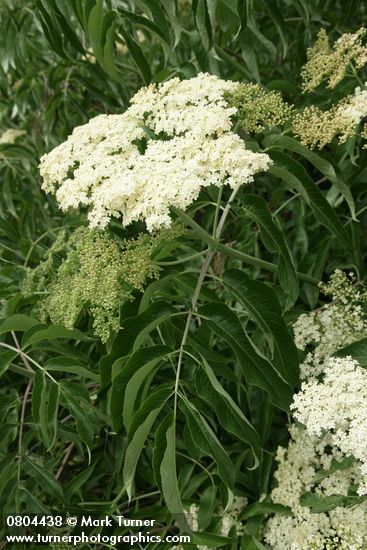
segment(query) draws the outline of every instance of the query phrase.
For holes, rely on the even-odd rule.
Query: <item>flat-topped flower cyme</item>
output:
[[[294,418],[304,426],[292,424],[289,430],[291,438],[287,448],[279,447],[277,453],[278,467],[274,475],[278,483],[271,493],[271,502],[290,507],[292,513],[288,516],[276,513],[266,524],[265,540],[272,550],[351,550],[364,550],[367,546],[367,501],[357,495],[367,495],[367,454],[366,435],[367,409],[366,404],[367,372],[351,357],[337,358],[331,356],[339,349],[364,337],[367,333],[366,318],[364,308],[367,298],[366,289],[354,283],[353,274],[347,275],[337,269],[331,276],[328,283],[320,285],[324,294],[331,297],[332,301],[313,312],[301,314],[293,326],[297,348],[308,351],[301,367],[301,377],[304,381],[291,407]],[[302,502],[302,494],[311,492],[318,498],[330,497],[329,502],[338,497],[340,505],[331,506],[328,511],[315,513]],[[343,497],[354,496],[353,506],[349,506]]]
[[[330,358],[325,369],[322,381],[313,380],[302,384],[301,391],[295,395],[292,407],[294,417],[305,426],[307,432],[311,435],[320,436],[328,430],[332,443],[346,456],[352,456],[357,459],[362,479],[357,492],[361,495],[367,494],[367,371],[360,366],[358,362],[349,357],[343,358]]]
[[[105,227],[112,216],[118,217],[122,215],[125,226],[133,221],[144,220],[149,231],[171,225],[170,206],[185,209],[198,197],[201,188],[211,185],[229,184],[233,188],[251,181],[256,173],[267,169],[271,161],[267,154],[252,152],[232,129],[232,118],[236,111],[224,98],[224,94],[236,89],[237,83],[225,81],[209,74],[200,74],[196,77],[182,82],[177,77],[160,85],[153,84],[140,90],[131,100],[131,105],[124,114],[97,116],[84,125],[76,128],[66,141],[42,157],[40,167],[44,190],[54,193],[62,210],[85,205],[89,207],[90,227]]]
[[[301,314],[293,325],[296,346],[301,350],[308,351],[300,367],[300,375],[303,380],[310,380],[316,378],[323,373],[326,364],[331,355],[339,349],[367,336],[367,321],[364,309],[367,299],[367,293],[363,287],[353,284],[353,279],[349,279],[341,270],[337,269],[330,277],[329,283],[321,285],[322,292],[332,298],[331,302],[324,305],[316,311]]]
[[[332,470],[332,465],[343,460],[343,455],[333,443],[329,433],[320,438],[309,434],[301,426],[291,425],[290,430],[291,439],[287,448],[279,447],[277,453],[278,467],[274,475],[278,483],[271,493],[271,502],[291,508],[291,515],[277,513],[268,520],[265,529],[265,541],[272,550],[364,550],[367,546],[367,501],[358,502],[351,506],[337,506],[327,512],[313,513],[310,508],[300,502],[302,495],[311,491],[318,497],[349,496],[350,486],[359,486],[362,480],[358,466],[352,463],[343,469]],[[316,481],[317,475],[321,471],[328,474]]]

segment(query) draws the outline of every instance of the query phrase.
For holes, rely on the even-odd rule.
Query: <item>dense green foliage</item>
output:
[[[0,143],[1,334],[0,451],[0,528],[7,513],[91,513],[100,516],[119,512],[134,517],[159,517],[162,527],[186,523],[182,512],[194,502],[201,506],[199,544],[238,548],[234,532],[227,541],[216,537],[215,502],[226,506],[232,492],[255,504],[271,488],[275,449],[287,441],[287,415],[294,390],[299,386],[298,369],[301,356],[294,343],[290,326],[300,312],[313,309],[328,299],[318,293],[317,281],[326,280],[336,267],[354,271],[358,283],[365,279],[367,203],[366,152],[358,135],[339,145],[335,140],[321,151],[307,149],[286,129],[269,128],[250,135],[238,126],[250,148],[267,152],[273,161],[270,170],[237,193],[218,244],[215,240],[219,211],[229,198],[229,189],[207,188],[182,220],[188,228],[156,246],[146,276],[160,272],[158,281],[123,288],[129,300],[119,304],[119,327],[104,344],[93,332],[93,302],[85,303],[74,316],[76,328],[68,328],[37,317],[49,284],[23,290],[28,271],[46,263],[44,276],[52,278],[61,264],[70,235],[87,221],[85,212],[61,213],[53,198],[40,191],[39,158],[66,138],[74,128],[98,114],[123,112],[133,94],[144,84],[164,81],[175,75],[185,79],[203,71],[228,79],[259,83],[267,89],[282,92],[283,98],[298,109],[312,103],[323,108],[351,92],[366,72],[352,72],[333,90],[321,85],[315,92],[301,94],[300,70],[321,26],[334,39],[367,23],[367,7],[358,1],[250,0],[71,0],[14,0],[0,3],[0,130],[23,130],[13,143]],[[270,508],[263,504],[248,513],[247,530],[240,543],[245,550],[261,549],[261,524]],[[109,225],[110,237],[119,243],[146,230],[141,222],[124,229],[116,220]],[[215,245],[206,279],[197,296],[197,281],[207,249]],[[171,546],[151,544],[147,548]]]

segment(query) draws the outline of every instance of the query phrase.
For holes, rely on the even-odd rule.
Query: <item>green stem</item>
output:
[[[180,264],[196,258],[201,256],[208,252],[208,249],[205,250],[177,260],[168,262],[160,262],[162,261],[154,262],[157,264],[155,265],[164,266],[178,265]]]
[[[212,235],[214,239],[216,234],[218,224],[218,220],[219,216],[221,201],[223,191],[223,187],[222,185],[219,189],[218,193],[218,197],[216,206],[214,219],[213,226],[213,230]]]
[[[277,209],[272,213],[273,218],[274,217],[278,214],[290,203],[297,198],[301,196],[301,193],[296,193],[286,201]],[[319,185],[328,179],[326,177],[322,177],[322,178],[315,182],[315,185]]]
[[[277,272],[277,265],[249,255],[219,242],[208,234],[208,233],[187,214],[179,209],[172,207],[173,212],[177,214],[188,225],[207,243],[213,252],[217,251],[223,253],[224,255],[238,259],[249,265],[252,265],[271,272]],[[319,282],[317,279],[307,274],[301,272],[297,272],[298,277],[304,281],[317,286]]]
[[[357,81],[361,88],[364,88],[364,84],[360,77],[359,76],[357,71],[353,63],[351,61],[350,65],[352,70],[353,75],[352,75]]]
[[[193,315],[197,307],[197,303],[199,298],[201,289],[206,275],[216,250],[217,244],[220,238],[225,222],[230,210],[231,204],[239,188],[235,188],[232,193],[222,214],[215,232],[215,238],[210,237],[207,233],[198,226],[203,233],[208,236],[210,240],[209,244],[210,250],[208,250],[207,255],[200,271],[192,299],[190,310],[188,314],[183,336],[179,350],[179,354],[176,375],[174,393],[174,426],[176,425],[176,421],[178,400],[178,391],[184,351]],[[174,209],[175,212],[180,214],[181,210]],[[218,195],[218,203],[220,202],[221,194]],[[190,220],[192,219],[188,216],[187,216]]]
[[[187,214],[183,211],[175,207],[171,206],[171,210],[196,232],[197,235],[201,237],[203,241],[207,243],[211,249],[216,249],[217,244],[215,239],[212,237],[198,224]]]
[[[210,478],[212,485],[215,486],[214,480],[212,475],[209,470],[198,461],[190,456],[179,451],[176,451],[177,455],[179,455],[190,461],[191,461],[194,463],[206,473]]]
[[[59,386],[59,382],[43,367],[22,350],[19,350],[19,348],[9,345],[3,342],[0,342],[0,347],[3,347],[12,351],[14,351],[18,353],[19,354],[21,358],[25,358],[39,369],[44,372],[45,375],[53,382]]]
[[[362,213],[367,210],[367,205],[364,206],[364,207],[357,212],[356,212],[355,216],[356,218]],[[354,218],[349,218],[347,222],[344,224],[344,228],[345,227],[351,223],[352,221],[356,221],[352,219]]]
[[[33,251],[36,245],[44,238],[49,234],[59,230],[59,229],[63,229],[63,225],[55,228],[49,229],[39,237],[33,242],[32,242],[30,247],[27,253],[26,257],[24,261],[24,267],[27,267],[28,262]]]

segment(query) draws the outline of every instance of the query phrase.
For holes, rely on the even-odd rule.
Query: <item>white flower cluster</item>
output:
[[[346,456],[352,455],[358,460],[362,480],[357,492],[361,495],[367,494],[367,371],[360,366],[358,362],[349,357],[344,358],[330,358],[324,371],[322,382],[312,381],[303,383],[300,392],[295,396],[292,406],[294,417],[306,427],[306,431],[311,435],[321,436],[325,431],[329,431],[332,443]]]
[[[364,118],[367,114],[367,95],[366,82],[363,87],[365,88],[357,87],[354,92],[353,95],[349,96],[347,101],[344,106],[343,103],[340,107],[340,115],[347,118],[351,120],[354,125],[359,124],[362,118]]]
[[[238,519],[240,515],[246,507],[248,503],[247,499],[244,497],[234,496],[232,501],[228,508],[224,509],[220,509],[220,514],[222,518],[220,536],[229,536],[233,527],[238,537],[244,534],[245,527],[243,523]]]
[[[301,496],[312,489],[319,496],[329,496],[335,494],[347,496],[350,485],[360,482],[360,474],[357,467],[353,465],[347,469],[334,471],[315,485],[314,478],[320,470],[329,470],[333,460],[340,461],[343,457],[339,450],[334,446],[328,434],[322,438],[310,435],[299,426],[293,425],[290,429],[291,439],[287,449],[279,448],[277,454],[278,468],[274,475],[279,484],[271,493],[272,501],[291,508],[292,515],[276,515],[268,520],[264,534],[265,540],[273,550],[365,550],[367,546],[367,501],[348,507],[338,507],[325,513],[311,513],[310,509],[299,502]]]
[[[208,74],[200,74],[196,77],[182,82],[176,78],[158,86],[154,84],[140,90],[132,99],[130,108],[123,114],[97,116],[84,125],[76,128],[66,141],[41,158],[40,168],[44,190],[55,193],[57,201],[63,210],[81,205],[90,206],[89,219],[91,227],[105,227],[112,216],[123,216],[123,224],[127,225],[136,220],[145,220],[149,231],[171,224],[169,210],[171,205],[185,210],[198,196],[202,187],[227,183],[233,188],[253,180],[254,173],[266,170],[271,161],[268,155],[249,151],[238,135],[233,132],[231,118],[237,110],[230,107],[222,95],[236,88],[239,84],[224,81]]]
[[[293,515],[287,516],[276,514],[268,520],[265,530],[265,540],[273,550],[365,550],[367,546],[367,501],[361,502],[352,507],[340,506],[326,513],[311,513],[309,508],[300,504],[300,497],[311,490],[318,496],[342,495],[347,496],[352,485],[361,496],[367,494],[367,373],[353,358],[332,358],[332,354],[340,348],[367,336],[367,325],[363,309],[367,299],[366,292],[355,284],[341,270],[336,270],[327,285],[320,285],[324,293],[332,297],[332,302],[313,312],[301,315],[294,326],[295,340],[298,348],[305,350],[312,345],[314,349],[308,353],[301,367],[301,375],[305,380],[291,407],[295,418],[305,426],[291,425],[290,430],[291,439],[287,449],[280,447],[277,452],[278,468],[274,475],[279,484],[271,493],[272,501],[290,507]],[[319,470],[329,470],[333,461],[340,461],[351,455],[357,460],[349,469],[337,470],[315,483],[314,479]]]
[[[322,286],[323,293],[332,296],[332,301],[316,311],[300,315],[293,326],[296,346],[303,351],[310,346],[314,346],[313,350],[308,352],[301,366],[301,379],[308,379],[319,375],[323,372],[325,362],[332,353],[345,346],[367,335],[367,322],[363,309],[363,305],[367,299],[366,292],[352,284],[354,279],[349,280],[342,271],[336,270],[331,277],[328,284]]]

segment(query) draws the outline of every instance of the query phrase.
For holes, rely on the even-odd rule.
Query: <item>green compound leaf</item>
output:
[[[29,512],[33,514],[38,514],[43,515],[50,514],[50,507],[45,505],[28,490],[24,487],[20,486],[17,490],[17,499],[23,502]],[[33,547],[36,548],[38,547]]]
[[[0,378],[6,373],[9,367],[14,360],[18,355],[20,353],[17,351],[7,350],[4,350],[0,351]]]
[[[314,483],[318,483],[329,476],[333,473],[337,471],[344,470],[350,468],[355,464],[356,460],[353,456],[348,456],[339,461],[334,458],[332,459],[330,467],[328,470],[319,470],[316,474],[312,481]]]
[[[32,413],[35,424],[39,427],[41,438],[47,450],[53,446],[57,433],[58,410],[59,406],[60,386],[53,382],[48,380],[44,372],[38,369],[35,374],[32,392]]]
[[[324,513],[332,510],[338,507],[349,507],[364,502],[367,498],[367,496],[348,496],[337,494],[326,496],[321,496],[317,494],[309,492],[304,494],[300,497],[300,503],[302,506],[310,508],[311,513]]]
[[[219,382],[210,366],[203,357],[203,369],[198,369],[195,380],[198,395],[208,403],[214,410],[218,418],[220,425],[227,431],[251,446],[254,457],[254,467],[258,466],[260,459],[260,439],[256,431],[237,404],[230,395]]]
[[[137,4],[144,6],[147,12],[150,13],[151,18],[156,26],[158,27],[165,37],[168,44],[170,42],[170,38],[171,28],[173,25],[173,19],[176,24],[177,22],[175,0],[138,0]],[[167,20],[164,10],[162,9],[162,5],[166,11],[169,17]]]
[[[91,380],[96,383],[100,383],[100,376],[90,370],[90,368],[86,367],[74,357],[62,356],[52,357],[46,361],[43,365],[46,371],[51,372],[60,372],[66,374],[72,374],[78,377],[85,378]]]
[[[58,384],[51,382],[48,386],[48,392],[47,397],[45,394],[45,398],[46,404],[42,407],[41,405],[41,412],[43,409],[45,413],[43,421],[42,419],[42,411],[41,414],[41,423],[40,425],[44,440],[46,442],[47,451],[53,447],[56,437],[57,433],[58,411],[59,406],[60,388]]]
[[[353,249],[352,243],[346,230],[343,226],[335,211],[330,205],[322,192],[308,174],[303,165],[286,154],[280,152],[268,151],[269,156],[274,160],[275,164],[269,168],[269,172],[282,179],[289,185],[297,190],[310,206],[317,221],[328,229],[336,239],[348,249]]]
[[[119,7],[118,11],[123,17],[140,26],[144,27],[150,31],[153,32],[168,45],[170,45],[170,37],[167,33],[167,29],[165,29],[166,32],[163,31],[161,27],[156,24],[146,17],[141,16],[123,8]],[[164,17],[163,14],[162,12],[162,17]]]
[[[262,542],[256,537],[254,535],[244,534],[241,540],[241,550],[268,550],[268,548],[262,544]]]
[[[40,420],[40,411],[42,395],[44,390],[45,381],[45,377],[43,371],[37,370],[35,374],[34,379],[32,391],[32,413],[35,424],[39,424]]]
[[[140,408],[135,414],[132,420],[128,436],[128,443],[124,462],[123,473],[124,484],[130,500],[132,496],[134,478],[138,461],[148,436],[151,431],[152,427],[163,407],[169,398],[172,392],[172,388],[163,388],[161,387],[146,399]]]
[[[117,432],[124,425],[126,431],[129,431],[135,408],[138,393],[142,385],[148,376],[156,371],[160,363],[169,352],[170,350],[167,346],[160,345],[140,349],[133,353],[131,357],[112,381],[111,399],[110,408],[114,428]]]
[[[190,532],[192,531],[187,521],[181,499],[179,489],[177,478],[176,459],[176,433],[173,415],[169,417],[170,424],[165,433],[166,441],[165,449],[160,466],[160,475],[162,491],[162,495],[169,510],[174,517],[181,528],[185,531]]]
[[[86,32],[97,60],[103,70],[118,82],[122,82],[122,76],[119,71],[116,64],[114,52],[114,46],[116,38],[116,24],[118,13],[112,10],[103,13],[103,0],[98,0],[89,12],[87,17]]]
[[[68,40],[76,50],[83,54],[84,54],[84,49],[77,35],[69,24],[67,20],[59,9],[55,0],[49,0],[47,1],[49,12],[54,14],[54,20],[56,21],[61,33],[63,34],[64,38]],[[40,5],[40,2],[37,3]]]
[[[231,544],[236,544],[235,537],[231,538],[232,537],[225,537],[220,535],[216,535],[209,532],[195,532],[192,536],[192,542],[197,545],[204,546],[211,548],[219,548]]]
[[[288,411],[293,396],[293,392],[291,386],[281,375],[276,368],[260,351],[256,349],[243,328],[238,318],[226,305],[219,303],[213,303],[204,306],[200,309],[200,313],[208,319],[207,322],[214,333],[220,337],[233,349],[244,376],[247,383],[261,388],[269,394],[270,399],[273,404],[283,410]]]
[[[110,355],[116,359],[127,355],[133,347],[134,352],[143,344],[149,333],[163,322],[169,319],[172,314],[176,311],[172,306],[162,301],[158,301],[149,305],[143,312],[136,316],[126,318],[122,324],[122,329],[115,341]]]
[[[61,395],[65,404],[69,409],[76,422],[77,431],[82,441],[90,448],[93,442],[94,430],[93,415],[93,411],[88,394],[82,386],[67,380],[61,380],[60,385],[60,389]]]
[[[235,296],[248,312],[252,319],[256,322],[267,337],[273,353],[273,362],[281,376],[293,386],[298,382],[299,374],[299,358],[298,351],[291,336],[287,326],[283,318],[280,304],[277,296],[274,290],[268,285],[262,282],[253,280],[246,274],[242,271],[234,269],[225,272],[223,276],[223,281],[227,289]]]
[[[243,519],[271,514],[278,514],[290,516],[293,513],[289,507],[280,504],[269,502],[256,502],[244,508],[246,509],[241,513],[240,518]]]
[[[194,0],[192,5],[196,27],[202,43],[202,44],[207,52],[210,49],[212,41],[212,29],[209,15],[208,10],[207,0]]]
[[[103,57],[103,45],[106,37],[106,33],[108,26],[106,16],[107,15],[110,23],[111,23],[115,16],[114,12],[109,12],[109,14],[103,14],[103,0],[97,0],[97,1],[90,11],[88,21],[88,26],[87,30],[93,51],[97,59],[103,67],[104,62]]]
[[[33,344],[46,340],[48,341],[58,339],[70,339],[84,341],[91,341],[94,339],[89,337],[84,333],[76,329],[68,329],[62,325],[47,325],[42,324],[30,327],[23,336],[22,341],[22,347],[25,348]]]
[[[83,485],[87,482],[94,470],[97,464],[93,464],[82,471],[74,477],[64,486],[65,496],[67,500],[73,495],[77,493]]]
[[[234,483],[234,467],[227,453],[219,441],[216,435],[206,420],[192,403],[184,399],[180,406],[185,415],[190,433],[193,440],[194,444],[206,454],[215,460],[218,470],[218,474],[229,489],[233,491]]]
[[[200,501],[200,506],[198,512],[198,526],[200,530],[206,529],[212,520],[215,509],[217,496],[217,488],[214,484],[206,488],[201,496]]]
[[[271,252],[279,254],[278,271],[279,280],[283,289],[288,296],[288,306],[293,305],[297,298],[299,293],[298,279],[293,261],[283,232],[273,220],[268,207],[266,201],[260,197],[247,194],[243,196],[243,207],[247,215],[251,217],[259,227],[260,231],[261,239],[265,247]]]
[[[364,338],[351,344],[343,348],[332,354],[333,356],[338,357],[343,357],[350,356],[357,361],[358,361],[361,366],[367,366],[367,338]]]
[[[0,334],[3,334],[7,332],[15,331],[19,331],[23,332],[36,325],[39,325],[39,321],[36,319],[23,314],[14,314],[9,317],[4,321],[0,325]]]
[[[126,43],[128,49],[133,59],[141,73],[143,77],[145,84],[149,84],[151,82],[152,76],[150,65],[142,50],[138,44],[124,28],[120,27],[120,32],[124,39]]]
[[[57,28],[52,18],[48,12],[45,8],[41,0],[36,0],[36,5],[38,9],[38,16],[44,32],[44,34],[49,43],[51,47],[56,53],[62,57],[67,57],[64,51],[63,46],[63,39],[62,35]]]
[[[287,53],[288,47],[287,41],[286,36],[286,27],[283,16],[281,12],[276,3],[267,2],[266,0],[261,0],[261,3],[266,11],[268,12],[269,16],[272,20],[277,31],[279,35],[280,40],[282,44],[283,54],[283,59]]]
[[[23,455],[23,459],[26,464],[28,468],[29,473],[35,477],[38,481],[38,482],[44,489],[46,491],[58,500],[58,502],[64,502],[64,496],[63,491],[60,484],[51,474],[48,470],[28,457]]]
[[[162,493],[162,485],[160,471],[161,464],[165,453],[167,444],[166,437],[166,433],[168,429],[172,423],[172,416],[168,414],[161,422],[158,426],[156,431],[153,452],[152,469],[153,467],[154,478],[159,488]]]
[[[148,6],[152,14],[153,19],[158,26],[168,35],[170,31],[169,26],[172,30],[174,35],[174,39],[173,48],[175,49],[179,43],[181,38],[182,32],[182,28],[178,16],[178,12],[175,0],[148,0],[143,3]],[[167,12],[168,19],[169,25],[166,20],[161,18],[161,11],[160,4],[162,4]],[[165,29],[165,21],[167,25],[167,29]],[[157,9],[159,6],[159,11]]]
[[[325,158],[326,154],[322,155],[311,150],[293,138],[281,135],[271,135],[266,137],[265,141],[266,147],[275,147],[284,148],[290,151],[297,153],[309,162],[321,173],[332,182],[348,204],[352,217],[355,221],[355,203],[351,192],[338,166],[331,161],[333,160]]]

